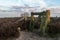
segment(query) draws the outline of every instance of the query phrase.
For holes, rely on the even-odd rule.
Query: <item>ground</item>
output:
[[[19,38],[15,39],[16,38],[10,38],[6,39],[7,40],[60,40],[60,37],[51,38],[47,37],[41,37],[38,35],[34,33],[25,31],[20,31],[20,35]],[[5,39],[0,39],[1,40],[5,40]]]
[[[60,36],[59,38],[51,38],[41,37],[38,35],[34,33],[30,32],[21,31],[20,34],[21,34],[19,38],[15,39],[18,40],[60,40]]]

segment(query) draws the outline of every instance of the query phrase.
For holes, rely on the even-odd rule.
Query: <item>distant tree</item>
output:
[[[24,16],[28,17],[30,15],[28,14],[30,13],[26,12],[25,11]]]
[[[21,16],[22,17],[25,15],[22,13]]]
[[[29,13],[27,12],[25,12],[21,14],[21,17],[28,17],[29,15]]]

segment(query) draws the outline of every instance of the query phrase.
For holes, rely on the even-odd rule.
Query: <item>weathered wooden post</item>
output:
[[[32,11],[31,16],[30,27],[31,32],[32,31],[34,27],[34,16]]]
[[[46,14],[45,21],[45,27],[43,28],[44,34],[45,36],[45,33],[48,31],[47,28],[48,30],[47,26],[50,22],[50,10],[46,10]]]
[[[48,18],[47,16],[48,20],[48,23],[50,23],[50,10],[47,10],[47,14]]]
[[[45,35],[47,30],[47,26],[50,22],[50,10],[48,10],[38,13],[33,13],[32,11],[31,16],[31,20],[30,25],[30,29],[33,29],[34,27],[34,15],[39,15],[39,19],[41,22],[40,26],[39,31],[40,32],[44,35]]]
[[[41,22],[39,31],[42,32],[42,35],[45,35],[47,30],[47,26],[50,22],[50,10],[45,10],[47,11],[44,11],[40,14],[42,14],[41,17]]]
[[[45,18],[44,14],[45,16],[45,11],[44,11],[40,13],[40,17],[41,21],[40,19],[41,22],[39,30],[39,31],[43,36],[43,28],[45,25],[44,26],[45,22]]]
[[[32,12],[31,15],[31,20],[34,21],[34,16]]]

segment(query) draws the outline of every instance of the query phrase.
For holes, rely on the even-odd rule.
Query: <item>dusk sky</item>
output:
[[[26,6],[26,5],[31,6],[31,7],[37,7],[37,6],[40,6],[40,8],[58,8],[59,10],[60,11],[60,0],[0,0],[0,11],[1,9],[8,9],[9,10],[11,6]],[[2,13],[0,15],[2,15]],[[25,4],[27,4],[25,5]],[[60,12],[59,13],[60,13]]]

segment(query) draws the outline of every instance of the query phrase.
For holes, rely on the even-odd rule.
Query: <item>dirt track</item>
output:
[[[16,38],[10,38],[6,40],[59,40],[60,40],[60,37],[56,38],[58,37],[54,38],[52,38],[40,37],[40,36],[36,34],[31,32],[21,31],[20,30],[20,34],[21,34],[19,38],[15,39]],[[6,39],[0,39],[0,40],[4,40]]]
[[[20,37],[16,39],[17,40],[60,40],[60,37],[56,38],[50,38],[46,37],[48,38],[44,37],[41,37],[38,35],[34,33],[25,31],[20,31],[19,29],[20,33]],[[9,39],[6,40],[15,40],[14,38],[12,39],[9,38]],[[0,38],[0,40],[1,40],[1,39]],[[4,40],[5,40],[5,39],[4,38]]]
[[[39,37],[41,36],[34,34],[36,33],[27,32],[21,31],[21,34],[19,38],[15,40],[60,40],[60,38],[49,38]]]
[[[20,36],[17,40],[38,40],[40,37],[39,36],[34,34],[35,33],[27,32],[21,31],[21,35]]]

